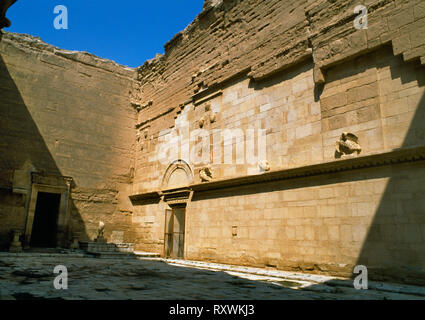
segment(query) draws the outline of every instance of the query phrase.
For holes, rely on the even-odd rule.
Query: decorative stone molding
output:
[[[50,185],[55,186],[62,186],[71,187],[73,182],[73,181],[72,177],[62,176],[54,174],[45,173],[33,172],[31,175],[33,185],[34,184]]]
[[[188,188],[184,188],[180,189],[163,191],[165,192],[162,194],[164,202],[171,206],[174,205],[179,205],[186,204],[189,200],[191,196],[191,190]]]
[[[133,205],[139,205],[150,204],[155,203],[155,204],[159,202],[162,196],[162,192],[160,191],[153,191],[155,192],[150,192],[137,194],[129,196],[130,200]]]
[[[361,147],[358,143],[358,138],[355,134],[351,133],[343,132],[340,137],[340,140],[336,142],[336,147],[335,158],[339,158],[344,155],[349,155],[354,153],[355,151],[358,155],[361,151]]]
[[[256,184],[261,183],[314,176],[357,169],[377,167],[402,163],[421,161],[425,160],[425,146],[421,147],[409,148],[376,154],[338,160],[312,165],[295,168],[272,171],[259,175],[246,176],[220,180],[202,184],[192,185],[190,186],[193,191],[208,191],[216,189],[221,189],[238,186]]]
[[[253,175],[213,181],[189,185],[187,189],[196,192],[210,191],[268,182],[308,177],[357,169],[378,167],[397,164],[421,161],[425,161],[425,146],[420,147],[406,148],[382,153],[343,159],[312,165],[295,168],[270,171],[260,175]],[[151,201],[160,199],[163,194],[160,190],[132,195],[129,198],[134,202],[147,200]]]
[[[193,172],[189,165],[183,160],[179,159],[172,162],[165,171],[161,187],[162,190],[177,187],[185,187],[193,182],[193,176],[194,178]],[[187,181],[181,181],[177,184],[175,180],[174,182],[173,175],[174,177],[179,173],[183,173],[184,171],[185,179]]]

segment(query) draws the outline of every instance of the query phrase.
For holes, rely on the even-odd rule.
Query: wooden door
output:
[[[185,224],[185,208],[174,208],[170,210],[167,208],[165,216],[165,229],[164,246],[165,256],[168,257],[182,259],[184,258],[184,246]]]

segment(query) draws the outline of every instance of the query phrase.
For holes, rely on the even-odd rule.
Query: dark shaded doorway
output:
[[[56,247],[58,218],[61,194],[51,193],[39,192],[38,194],[31,236],[30,245],[32,247]]]
[[[170,210],[166,210],[165,233],[165,256],[167,257],[183,259],[184,257],[184,246],[185,224],[185,209],[183,206],[178,208],[174,208]]]

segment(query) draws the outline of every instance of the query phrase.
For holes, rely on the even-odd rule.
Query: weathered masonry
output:
[[[21,230],[26,247],[38,242],[46,245],[68,246],[75,235],[82,241],[94,239],[99,221],[105,221],[105,237],[111,242],[133,243],[136,249],[178,258],[346,275],[351,275],[355,265],[366,265],[372,278],[425,284],[425,3],[419,0],[333,1],[282,1],[218,0],[206,1],[203,12],[186,28],[165,45],[165,54],[148,61],[137,69],[130,69],[85,53],[64,51],[27,36],[5,33],[0,44],[0,174],[0,240],[5,249],[10,245],[12,230]],[[367,9],[367,29],[356,29],[354,8],[362,3]],[[54,211],[45,238],[40,240],[37,218]],[[173,147],[164,148],[168,139]]]

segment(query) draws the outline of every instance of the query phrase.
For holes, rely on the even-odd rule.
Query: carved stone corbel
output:
[[[205,167],[201,169],[200,168],[199,175],[200,177],[202,182],[208,182],[213,180],[213,178],[212,171],[210,167]]]
[[[340,138],[341,139],[336,142],[336,146],[335,157],[339,158],[344,155],[349,155],[355,153],[360,154],[360,153],[362,149],[358,142],[358,138],[355,134],[346,132],[343,132],[340,137]]]

